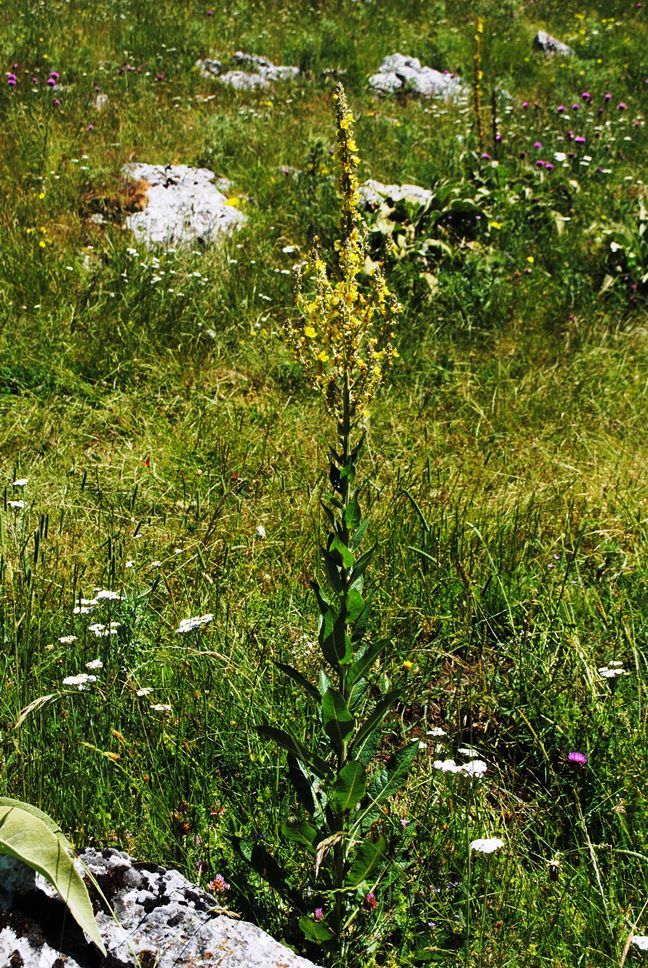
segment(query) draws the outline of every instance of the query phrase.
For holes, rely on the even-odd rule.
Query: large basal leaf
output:
[[[345,765],[331,786],[329,794],[329,803],[340,811],[350,811],[361,800],[366,791],[366,777],[364,768],[360,763],[351,761]]]
[[[345,881],[345,887],[356,887],[371,876],[375,872],[377,867],[386,860],[386,841],[381,835],[376,842],[366,842],[357,848],[354,859]]]
[[[355,724],[355,720],[349,711],[345,700],[341,693],[333,688],[329,688],[322,697],[322,721],[326,732],[336,749],[341,749],[343,743],[352,731]]]
[[[3,798],[0,802],[0,853],[9,855],[21,861],[47,879],[60,895],[77,923],[105,956],[106,950],[97,926],[89,896],[83,880],[75,868],[68,844],[55,822],[40,811],[28,804]]]

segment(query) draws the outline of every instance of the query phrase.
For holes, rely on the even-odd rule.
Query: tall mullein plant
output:
[[[374,549],[361,550],[367,522],[362,520],[358,475],[369,405],[396,353],[392,328],[400,307],[387,287],[382,268],[368,258],[367,237],[359,209],[358,159],[351,113],[341,84],[334,94],[337,116],[337,159],[340,167],[339,192],[342,214],[334,268],[329,271],[319,251],[313,252],[298,290],[299,320],[289,327],[288,339],[313,386],[320,392],[337,431],[329,468],[330,491],[322,502],[329,529],[322,553],[324,582],[311,582],[319,610],[319,644],[323,660],[318,684],[312,683],[294,667],[281,663],[279,668],[303,690],[314,711],[308,744],[297,737],[294,731],[266,724],[259,731],[288,752],[288,771],[298,802],[298,814],[283,823],[283,836],[309,854],[307,884],[298,891],[279,862],[259,841],[245,851],[241,840],[238,845],[255,867],[289,902],[307,939],[328,947],[338,963],[349,964],[349,946],[362,945],[361,910],[376,903],[375,889],[390,866],[386,839],[379,828],[385,817],[379,806],[400,788],[418,746],[409,744],[388,759],[375,757],[383,732],[383,722],[401,694],[398,689],[382,693],[376,666],[387,643],[367,640],[368,605],[365,596],[365,574]]]

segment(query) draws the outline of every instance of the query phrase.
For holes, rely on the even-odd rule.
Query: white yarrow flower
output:
[[[192,631],[197,628],[210,623],[213,619],[213,614],[207,613],[205,615],[183,619],[176,630],[177,633],[185,634]]]
[[[111,590],[106,590],[96,589],[95,599],[98,601],[106,600],[115,601],[122,601],[122,596],[118,593]]]
[[[153,687],[142,687],[135,692],[138,697],[144,697],[150,695],[153,691]]]
[[[487,764],[482,760],[476,759],[469,762],[470,763],[463,764],[458,768],[458,772],[465,776],[476,778],[481,778],[487,773]]]
[[[256,529],[256,532],[259,538],[264,539],[265,539],[267,534],[266,530],[262,524],[259,524]]]
[[[96,659],[90,661],[86,663],[86,668],[90,670],[99,670],[103,668],[103,663],[100,659]]]
[[[440,727],[435,727],[427,731],[426,735],[436,738],[440,738],[446,735],[446,731]]]
[[[467,747],[459,748],[457,752],[467,758],[477,758],[480,754],[475,750]]]
[[[65,635],[58,638],[58,642],[62,644],[71,644],[77,640],[77,637],[74,635]]]
[[[76,687],[80,691],[86,691],[89,685],[97,681],[97,677],[89,674],[82,673],[75,676],[70,676],[63,679],[63,685],[72,686]]]
[[[151,710],[158,712],[171,712],[171,706],[167,704],[157,703],[159,704],[153,704],[150,706]]]
[[[479,838],[470,843],[470,849],[483,854],[491,854],[505,846],[502,840],[498,838]]]
[[[597,670],[600,677],[607,679],[613,679],[626,674],[621,663],[616,663],[611,663],[607,666],[601,667]]]
[[[21,487],[21,488],[26,486],[28,482],[28,478],[19,478],[13,481],[13,486],[16,487]]]
[[[648,951],[648,936],[642,935],[633,935],[631,938],[631,943],[636,946],[639,950],[644,951]]]
[[[23,500],[7,500],[7,506],[17,510],[22,509],[26,506],[26,502]]]
[[[444,760],[435,760],[432,767],[445,773],[457,773],[460,769],[460,768],[453,759],[448,759]]]

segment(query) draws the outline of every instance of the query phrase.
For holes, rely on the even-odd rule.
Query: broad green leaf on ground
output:
[[[78,924],[105,956],[106,950],[97,926],[89,896],[83,880],[74,865],[69,846],[62,833],[53,820],[29,804],[3,798],[0,802],[0,853],[15,857],[46,878],[58,892]]]

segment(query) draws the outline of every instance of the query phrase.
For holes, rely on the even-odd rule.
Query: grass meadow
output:
[[[648,246],[645,179],[648,21],[645,4],[619,0],[234,1],[209,7],[208,0],[15,0],[0,7],[0,793],[33,802],[56,818],[76,846],[115,846],[140,859],[175,866],[205,886],[220,874],[224,904],[320,964],[592,967],[639,964],[642,954],[629,938],[647,933],[646,642],[648,631],[648,320]],[[390,850],[382,881],[358,890],[355,941],[342,962],[304,941],[291,910],[235,852],[232,834],[280,852],[291,877],[316,889],[312,871],[281,832],[295,808],[284,756],[255,731],[263,721],[289,725],[308,740],[313,720],[304,696],[274,665],[284,661],[316,680],[321,663],[309,577],[320,570],[321,500],[333,428],[281,335],[295,311],[294,269],[316,232],[329,253],[338,228],[333,94],[336,76],[342,78],[353,111],[363,179],[423,185],[436,193],[431,212],[402,207],[370,224],[372,244],[403,307],[395,336],[399,354],[373,405],[363,470],[372,559],[370,638],[389,643],[377,673],[381,688],[402,687],[403,697],[386,719],[375,767],[406,742],[420,745],[405,785],[383,808],[379,824]],[[217,245],[149,250],[121,227],[130,200],[119,173],[127,161],[205,166],[232,180],[233,201],[249,216],[246,226]],[[472,82],[475,13],[483,14],[482,144],[472,104],[375,95],[366,82],[385,56],[399,51]],[[195,61],[241,49],[303,68],[301,77],[263,91],[236,92],[198,74]],[[468,747],[488,766],[474,781],[440,767]],[[546,58],[531,47],[539,27],[572,45],[573,58]],[[505,845],[490,857],[468,849],[471,840],[494,837]],[[182,634],[180,621],[207,613],[213,621]],[[82,673],[97,677],[84,690],[63,681]]]

